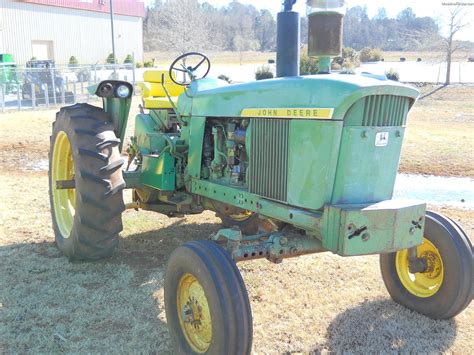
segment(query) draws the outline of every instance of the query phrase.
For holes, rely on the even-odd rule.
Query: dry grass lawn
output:
[[[245,51],[240,54],[239,52],[223,51],[207,51],[206,54],[211,60],[212,64],[267,64],[268,59],[276,60],[276,52]],[[401,57],[405,57],[407,61],[415,61],[419,58],[426,62],[440,62],[445,61],[445,54],[441,52],[403,52],[396,51],[392,52],[384,52],[383,55],[386,62],[398,62]],[[145,61],[155,59],[155,66],[161,66],[168,67],[175,58],[181,54],[177,52],[169,52],[158,51],[154,52],[145,52],[144,57]],[[466,62],[471,53],[467,51],[460,50],[453,54],[453,61],[458,62]],[[240,58],[242,59],[242,63],[240,63]]]
[[[125,227],[117,253],[111,259],[93,263],[69,263],[56,249],[51,227],[47,187],[47,172],[30,170],[40,160],[47,159],[50,125],[54,118],[53,110],[0,115],[0,310],[0,353],[172,353],[163,306],[163,270],[169,253],[177,246],[189,240],[205,238],[219,228],[218,220],[210,212],[181,219],[145,212],[128,211],[123,214]],[[274,353],[322,351],[370,353],[379,352],[443,352],[470,353],[474,345],[474,309],[472,305],[455,319],[448,321],[436,321],[402,308],[390,300],[381,280],[377,256],[343,258],[328,253],[286,260],[278,266],[262,260],[239,264],[249,292],[254,318],[254,351],[258,353]],[[412,172],[472,176],[472,128],[473,106],[460,98],[472,97],[473,89],[450,88],[420,102],[412,115],[402,162],[402,170]],[[462,224],[470,236],[474,236],[474,211],[445,208],[437,208]],[[446,156],[449,169],[436,167],[441,154],[451,145],[456,145]],[[461,150],[470,141],[470,150]],[[424,140],[417,139],[422,133]]]

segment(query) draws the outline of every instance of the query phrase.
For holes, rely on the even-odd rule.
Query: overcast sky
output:
[[[375,16],[379,7],[385,7],[389,17],[395,17],[399,12],[408,7],[411,7],[417,16],[428,16],[440,19],[440,23],[443,27],[442,17],[446,12],[447,6],[442,4],[455,3],[458,1],[452,0],[360,0],[346,0],[347,7],[359,6],[367,6],[369,17]],[[461,0],[468,14],[467,18],[471,25],[456,37],[459,39],[473,40],[474,36],[474,0]],[[280,11],[283,0],[240,0],[241,3],[251,4],[260,9],[268,9],[275,14]],[[306,13],[305,0],[298,0],[294,9],[298,11],[304,16]],[[203,1],[199,0],[201,2],[208,2],[216,6],[226,6],[231,0],[207,0]],[[155,0],[144,0],[149,3],[153,3]]]

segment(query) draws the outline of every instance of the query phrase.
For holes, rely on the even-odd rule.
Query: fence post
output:
[[[17,84],[17,99],[18,111],[20,111],[22,107],[21,96],[21,90],[20,90],[21,88],[20,84]]]
[[[62,105],[65,105],[65,96],[66,90],[64,86],[64,82],[62,85],[61,95],[61,99]]]
[[[66,82],[66,91],[69,91],[69,80],[67,75],[65,80]]]
[[[97,82],[97,64],[94,64],[94,84],[98,83]]]
[[[6,88],[6,84],[2,84],[1,87],[1,91],[2,89],[0,98],[1,100],[0,99],[1,102],[2,112],[5,112],[5,96]]]
[[[84,94],[84,90],[83,79],[84,79],[82,74],[80,78],[81,96],[82,95]]]
[[[52,86],[53,97],[53,101],[54,105],[57,105],[56,89],[55,78],[55,68],[51,68]]]
[[[136,70],[135,56],[135,52],[132,52],[132,81],[133,89],[135,92],[136,75],[135,68]]]
[[[77,101],[77,91],[76,86],[77,82],[73,82],[73,103],[75,104]]]
[[[88,87],[90,86],[90,81],[89,79],[87,83],[86,94],[86,100],[87,104],[90,98],[90,95]]]
[[[49,84],[45,83],[45,100],[46,106],[49,110],[50,105],[49,98],[49,94],[48,85]]]
[[[31,86],[31,99],[33,110],[36,110],[36,97],[35,86],[34,84],[30,84]]]

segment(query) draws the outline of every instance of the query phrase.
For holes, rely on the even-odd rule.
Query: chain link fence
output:
[[[44,61],[44,65],[36,65],[32,67],[21,66],[0,68],[2,72],[0,83],[0,112],[6,112],[13,110],[33,110],[71,104],[78,102],[93,102],[100,99],[90,94],[86,88],[91,85],[110,79],[128,81],[135,86],[136,78],[136,70],[134,64],[102,64],[79,66],[55,66]]]

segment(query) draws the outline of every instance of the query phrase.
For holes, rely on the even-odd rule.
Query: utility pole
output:
[[[114,65],[113,69],[114,73],[114,77],[116,73],[116,60],[115,47],[114,28],[114,24],[113,5],[113,0],[109,0],[110,8],[111,29],[112,39],[112,50]]]

